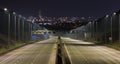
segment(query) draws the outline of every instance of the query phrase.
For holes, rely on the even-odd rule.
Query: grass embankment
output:
[[[113,48],[120,51],[120,43],[118,42],[113,42],[115,43],[105,44],[105,46],[111,47],[109,48]]]
[[[6,49],[6,47],[1,47],[0,50],[0,55],[2,55],[15,49],[19,48],[28,44],[31,44],[35,42],[38,42],[40,40],[36,41],[29,41],[25,43],[20,42],[14,43],[14,46],[13,44],[9,44]]]
[[[7,49],[6,47],[4,47],[0,48],[0,55],[4,54],[10,51],[20,47],[26,45],[26,43],[16,43],[13,45],[8,45]]]
[[[107,43],[98,42],[95,44],[100,45],[106,46],[117,50],[120,50],[120,45],[119,41],[115,41],[117,42],[109,43],[111,42]],[[94,41],[94,43],[95,43],[95,42]]]
[[[15,45],[11,44],[10,44],[6,47],[1,47],[0,50],[0,55],[2,55],[15,49],[19,48],[28,44],[31,44],[35,42],[36,41],[31,41],[24,43],[20,42],[13,44]]]
[[[8,38],[7,35],[4,35],[0,33],[0,55],[4,54],[10,51],[23,46],[34,42],[36,41],[26,41],[26,43],[20,42],[16,42],[11,40],[10,42],[12,43],[8,44],[7,45],[8,41],[7,42]]]

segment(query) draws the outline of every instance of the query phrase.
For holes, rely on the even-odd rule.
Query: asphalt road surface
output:
[[[56,56],[56,46],[55,41],[56,43],[56,38],[50,38],[50,39],[43,41],[38,42],[33,44],[27,45],[18,49],[12,51],[4,55],[0,56],[0,64],[55,64]]]
[[[68,55],[72,64],[120,64],[120,51],[118,51],[114,49],[108,48],[109,47],[95,45],[89,42],[79,41],[81,40],[76,40],[68,38],[62,38],[64,43],[67,45],[65,45],[67,49]]]

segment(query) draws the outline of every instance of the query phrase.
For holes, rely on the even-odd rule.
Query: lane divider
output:
[[[69,54],[66,46],[65,45],[65,44],[61,38],[58,38],[57,45],[57,56],[56,60],[57,58],[56,64],[72,64],[71,58]]]

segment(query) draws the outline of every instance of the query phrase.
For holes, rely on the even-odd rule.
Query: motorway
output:
[[[66,44],[64,45],[67,53],[68,54],[68,58],[70,59],[71,64],[120,64],[120,51],[107,47],[103,46],[96,45],[90,42],[86,42],[79,40],[77,40],[69,38],[62,38],[62,42]],[[53,37],[47,40],[42,41],[34,43],[35,44],[30,44],[17,49],[5,54],[1,56],[0,57],[0,64],[56,64],[56,58],[57,48],[57,44],[56,46],[57,38],[55,37]]]
[[[114,49],[109,48],[104,46],[100,46],[93,44],[89,42],[86,42],[78,40],[67,38],[61,38],[63,39],[63,43],[65,43],[66,51],[67,49],[68,56],[70,59],[71,64],[120,64],[120,51],[118,51]]]
[[[51,38],[47,40],[42,41],[32,44],[27,45],[20,48],[12,51],[8,53],[1,56],[0,57],[0,64],[55,64],[56,60],[55,62],[56,58],[56,47],[57,47],[55,43],[57,39],[58,38],[53,37],[55,38]]]

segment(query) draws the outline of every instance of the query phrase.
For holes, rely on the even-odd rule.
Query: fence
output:
[[[1,7],[0,12],[0,43],[1,47],[3,44],[8,45],[6,44],[11,44],[15,42],[26,42],[31,40],[32,30],[32,28],[33,24],[31,22],[27,21],[27,19],[26,18],[21,16],[22,15],[17,15],[15,12],[7,10],[6,8],[2,9]]]
[[[84,40],[89,41],[95,41],[105,43],[112,43],[118,41],[120,42],[119,39],[120,41],[120,11],[118,11],[110,15],[105,15],[104,17],[97,19],[99,20],[91,21],[85,25],[82,26],[76,29],[72,30],[71,31],[70,33],[65,36],[67,36],[72,38]]]

